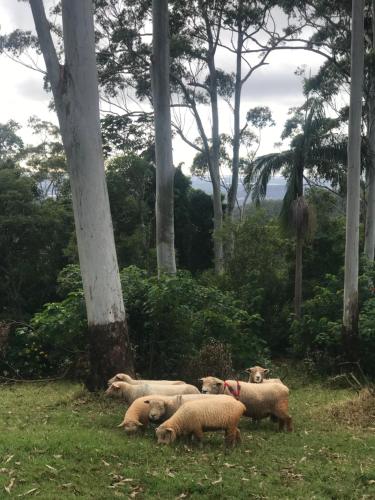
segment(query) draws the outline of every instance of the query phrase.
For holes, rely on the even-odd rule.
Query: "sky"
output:
[[[258,154],[266,154],[275,150],[274,144],[280,142],[280,136],[290,108],[302,104],[304,99],[302,93],[302,81],[300,76],[294,75],[298,67],[305,66],[307,73],[315,73],[324,60],[322,56],[301,50],[285,50],[272,53],[268,60],[268,65],[257,70],[244,85],[241,104],[243,125],[247,110],[256,106],[268,106],[277,125],[263,131],[261,144]],[[51,96],[43,90],[43,75],[9,59],[4,55],[0,55],[0,94],[1,98],[0,113],[0,124],[12,119],[16,121],[22,126],[20,134],[26,143],[34,143],[36,139],[28,128],[27,123],[30,116],[35,115],[42,119],[57,123],[56,114],[48,108]],[[9,33],[15,29],[30,30],[34,29],[29,3],[15,0],[0,0],[0,34]],[[183,163],[183,171],[189,174],[189,168],[196,152],[178,137],[173,140],[173,155],[175,164]],[[228,105],[222,101],[219,108],[220,120],[220,132],[231,133],[233,119]],[[229,72],[235,67],[233,57],[221,51],[218,55],[218,66]],[[185,120],[185,133],[193,141],[198,135],[193,119],[188,116]],[[201,107],[205,127],[209,130],[210,124],[208,107]],[[44,68],[42,57],[33,55],[40,67]],[[45,0],[46,10],[55,0]]]

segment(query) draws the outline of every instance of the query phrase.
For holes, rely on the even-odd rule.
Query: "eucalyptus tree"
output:
[[[302,302],[302,260],[304,243],[313,230],[313,219],[311,209],[308,205],[304,196],[304,183],[309,171],[312,176],[319,177],[320,172],[325,172],[337,163],[343,164],[345,160],[345,143],[334,133],[338,123],[337,121],[326,117],[324,107],[321,100],[309,97],[303,106],[294,110],[294,114],[287,121],[282,135],[282,139],[291,138],[290,149],[261,156],[255,159],[248,169],[246,180],[252,190],[252,197],[257,203],[266,196],[267,186],[272,175],[281,171],[287,180],[286,192],[284,197],[280,216],[285,228],[292,233],[295,239],[295,274],[294,297],[294,312],[297,319],[301,318]]]
[[[152,63],[151,71],[155,129],[156,182],[156,244],[158,273],[176,274],[176,268],[174,238],[174,230],[173,187],[174,173],[172,149],[169,66],[170,65],[168,0],[153,0],[152,5],[153,37],[152,47],[153,51],[151,59]]]
[[[348,147],[347,188],[346,233],[344,291],[343,316],[343,342],[347,358],[356,360],[358,355],[358,318],[359,314],[358,295],[359,249],[360,186],[361,140],[362,103],[364,70],[364,0],[352,0],[351,69],[350,104],[349,115]]]
[[[65,63],[60,63],[52,37],[42,0],[29,0],[41,51],[45,62],[48,80],[52,90],[65,151],[68,163],[79,256],[88,318],[91,371],[87,384],[91,390],[104,387],[109,377],[120,370],[133,373],[132,358],[129,342],[110,212],[104,169],[100,128],[98,83],[95,54],[95,39],[93,19],[93,8],[91,0],[62,0],[63,36]]]

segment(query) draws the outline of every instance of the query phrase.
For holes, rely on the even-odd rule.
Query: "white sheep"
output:
[[[123,382],[115,382],[104,392],[108,396],[112,396],[122,398],[129,404],[130,404],[138,398],[143,396],[152,395],[160,395],[173,396],[181,394],[199,394],[199,390],[195,386],[187,384],[175,385],[162,385],[154,384],[134,385]]]
[[[202,399],[186,402],[167,420],[156,429],[156,434],[159,444],[170,444],[175,441],[176,437],[183,435],[189,436],[193,435],[198,441],[202,440],[204,431],[225,430],[225,441],[228,446],[233,446],[235,443],[240,441],[240,432],[237,427],[240,418],[246,410],[245,405],[238,401],[232,398],[224,398],[218,396],[214,398]]]
[[[257,384],[242,382],[231,380],[224,381],[214,377],[205,377],[201,379],[202,383],[202,393],[219,394],[225,394],[232,395],[246,405],[246,411],[245,415],[257,420],[271,416],[278,419],[280,431],[286,426],[288,431],[292,431],[292,419],[288,413],[289,389],[283,384],[277,383]]]
[[[119,373],[115,375],[115,376],[108,380],[108,386],[115,382],[120,381],[126,382],[130,384],[138,385],[149,384],[147,383],[155,384],[170,385],[185,384],[185,382],[184,381],[174,380],[154,380],[138,379],[134,379],[128,375],[123,373]]]
[[[181,405],[189,401],[200,399],[215,398],[215,395],[207,394],[191,394],[182,396],[182,395],[163,399],[161,398],[145,398],[145,403],[148,404],[149,408],[148,416],[150,421],[156,422],[165,420],[171,417],[178,409]],[[226,396],[224,397],[230,398],[230,396]]]
[[[251,383],[284,383],[278,378],[266,379],[265,376],[269,371],[269,370],[259,366],[253,366],[255,367],[248,368],[244,371],[249,374],[249,377],[248,382]]]

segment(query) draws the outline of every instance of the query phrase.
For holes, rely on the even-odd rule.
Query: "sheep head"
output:
[[[224,391],[224,381],[221,380],[215,377],[208,376],[210,377],[206,377],[199,379],[202,383],[202,391],[200,391],[204,394],[222,394]]]
[[[255,366],[244,370],[249,374],[249,378],[248,382],[253,383],[262,383],[265,377],[265,375],[270,371],[267,369],[263,368],[259,366]]]
[[[160,426],[156,430],[156,435],[158,440],[158,444],[169,444],[173,443],[176,439],[176,433],[174,429],[172,428],[168,428]]]

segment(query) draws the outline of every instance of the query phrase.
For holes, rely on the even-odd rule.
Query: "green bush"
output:
[[[336,371],[339,363],[342,359],[342,340],[341,335],[342,329],[343,293],[343,277],[342,273],[338,276],[326,275],[324,282],[319,286],[315,287],[313,297],[304,303],[302,320],[292,320],[290,341],[293,354],[301,358],[309,358],[324,371]],[[373,284],[375,280],[374,267],[364,260],[361,263],[361,273],[359,279],[359,339],[360,361],[362,367],[369,375],[375,375],[375,301]]]
[[[121,279],[131,342],[135,349],[136,370],[149,377],[176,376],[182,373],[185,360],[196,355],[210,338],[230,346],[234,363],[239,369],[261,361],[267,354],[265,343],[260,337],[262,320],[259,314],[249,315],[231,293],[221,291],[216,287],[202,285],[187,272],[181,272],[175,277],[163,276],[159,279],[134,266],[121,270]],[[74,366],[87,349],[86,319],[81,280],[78,266],[69,265],[59,275],[59,293],[66,298],[59,302],[48,304],[33,317],[29,328],[18,328],[12,336],[6,360],[16,371],[24,376],[39,376],[58,373],[70,365]]]

